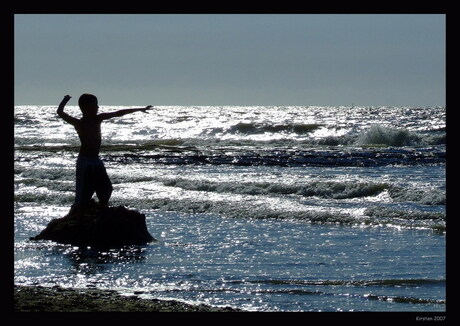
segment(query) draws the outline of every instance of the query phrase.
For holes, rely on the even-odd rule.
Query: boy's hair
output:
[[[84,108],[88,106],[89,105],[96,103],[97,105],[97,98],[96,96],[91,94],[85,93],[86,94],[82,94],[79,99],[78,104],[80,108]]]

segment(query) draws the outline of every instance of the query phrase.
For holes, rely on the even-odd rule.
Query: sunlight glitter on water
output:
[[[143,296],[227,305],[254,310],[320,311],[353,310],[376,311],[445,311],[445,234],[446,230],[445,141],[445,108],[249,107],[159,107],[149,114],[138,114],[112,120],[102,126],[104,146],[101,154],[114,188],[111,205],[124,205],[145,213],[148,230],[160,241],[143,247],[104,251],[26,240],[38,233],[52,218],[65,216],[74,198],[75,163],[80,143],[75,131],[56,116],[55,107],[15,107],[15,282],[21,284],[56,285],[116,289],[128,295],[138,292]],[[69,107],[68,113],[80,116],[78,107]],[[116,110],[121,107],[102,107],[101,112]],[[362,147],[357,145],[357,139],[364,140]],[[382,143],[374,145],[367,142],[376,140]]]

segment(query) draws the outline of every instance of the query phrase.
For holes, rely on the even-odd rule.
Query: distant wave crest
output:
[[[407,146],[420,145],[422,142],[422,138],[415,133],[404,129],[400,129],[382,126],[383,125],[372,125],[369,130],[363,133],[357,138],[356,143],[358,145],[377,145],[400,146]]]
[[[245,122],[240,122],[233,126],[228,129],[228,132],[233,133],[252,134],[271,133],[275,133],[284,132],[289,133],[302,134],[309,133],[323,126],[322,124],[297,124],[293,123],[289,124],[268,124],[252,122],[247,123]]]

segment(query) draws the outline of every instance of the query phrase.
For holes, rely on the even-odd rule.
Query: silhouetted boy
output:
[[[76,173],[76,196],[70,212],[74,212],[79,209],[86,207],[95,191],[99,200],[99,204],[103,208],[107,207],[113,188],[103,163],[99,157],[99,153],[101,145],[101,125],[102,121],[115,117],[119,117],[131,113],[140,111],[144,112],[151,109],[151,105],[141,108],[125,109],[113,112],[97,114],[99,106],[96,96],[89,94],[84,94],[80,96],[78,103],[83,115],[81,119],[78,119],[69,115],[63,111],[66,104],[72,96],[66,95],[60,104],[57,110],[57,114],[65,121],[74,126],[80,139],[81,145],[77,160]]]

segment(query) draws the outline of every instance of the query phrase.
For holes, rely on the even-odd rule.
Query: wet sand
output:
[[[17,312],[236,312],[241,310],[228,307],[214,307],[202,304],[198,305],[192,305],[173,300],[143,299],[133,296],[122,296],[116,292],[109,290],[87,289],[66,289],[59,287],[48,288],[39,286],[14,286],[14,311]]]

